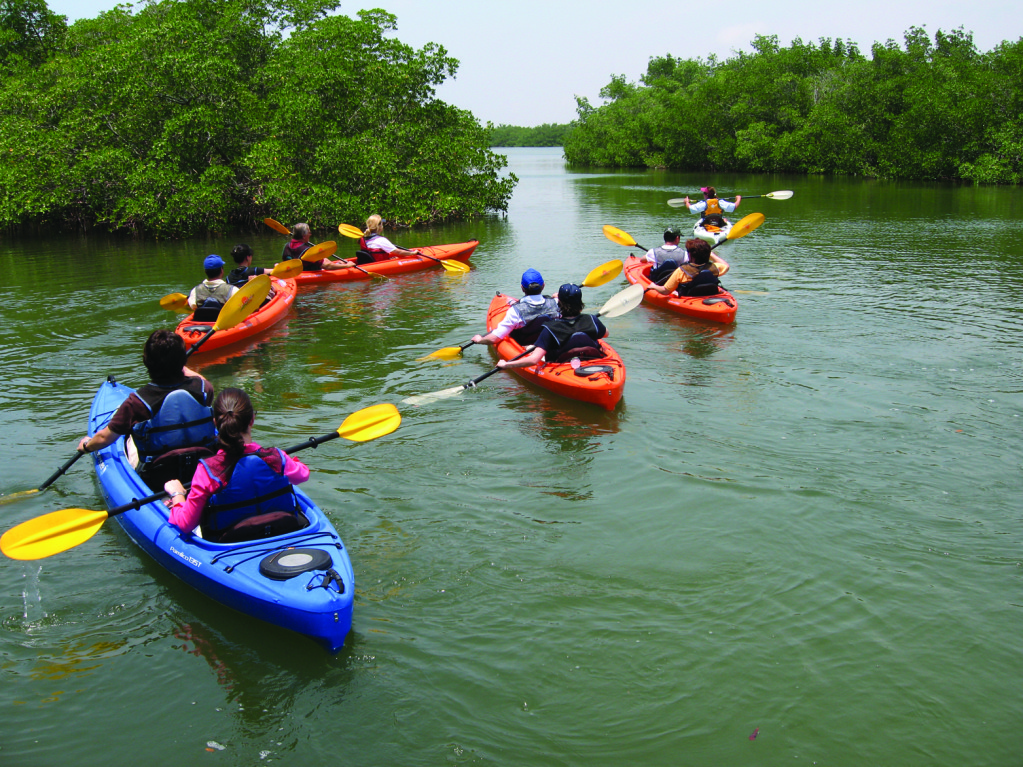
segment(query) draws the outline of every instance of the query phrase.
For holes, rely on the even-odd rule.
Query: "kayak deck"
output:
[[[131,539],[160,565],[185,582],[224,605],[264,621],[307,635],[334,653],[341,648],[351,628],[354,599],[354,576],[349,556],[335,528],[316,505],[299,488],[295,488],[301,511],[309,525],[297,531],[259,540],[225,544],[209,542],[192,533],[183,533],[168,523],[168,510],[160,500],[119,514],[115,518]],[[111,509],[153,494],[126,460],[123,436],[111,445],[92,454],[104,498]],[[330,566],[307,571],[285,580],[274,580],[261,573],[261,562],[286,549],[318,550],[326,553]],[[101,386],[93,402],[89,420],[89,435],[95,434],[108,422],[119,405],[133,390],[109,379]]]
[[[274,325],[284,319],[294,302],[297,289],[296,279],[271,278],[271,283],[275,294],[265,305],[260,307],[242,322],[230,328],[216,331],[195,353],[199,354],[215,350],[248,338]],[[194,322],[192,314],[179,323],[175,331],[184,340],[187,348],[197,342],[214,326],[214,322]]]
[[[680,297],[675,295],[665,296],[653,291],[645,291],[643,300],[652,305],[683,315],[727,324],[735,321],[738,303],[734,295],[722,288],[717,295],[711,296]],[[626,279],[633,284],[640,284],[647,288],[652,284],[649,278],[649,274],[652,264],[631,254],[626,260],[624,270]]]
[[[610,411],[616,407],[623,394],[626,377],[625,364],[615,350],[604,340],[598,342],[607,356],[601,358],[583,361],[575,369],[570,362],[550,363],[542,362],[535,366],[524,368],[517,368],[510,371],[525,380],[563,396],[580,401],[598,405]],[[488,310],[486,327],[488,332],[495,329],[515,300],[499,292],[492,300]],[[502,359],[509,360],[520,355],[525,348],[509,336],[494,346]]]
[[[334,282],[362,280],[370,279],[372,274],[388,276],[422,270],[435,267],[443,268],[437,260],[453,260],[467,263],[479,243],[476,239],[460,243],[412,248],[421,251],[428,256],[406,256],[359,265],[355,268],[354,260],[350,260],[351,267],[343,269],[302,272],[295,278],[300,286]]]

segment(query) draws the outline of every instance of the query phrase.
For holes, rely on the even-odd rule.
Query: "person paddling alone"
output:
[[[188,496],[179,480],[168,481],[164,487],[170,498],[165,502],[170,509],[169,522],[184,532],[190,532],[200,525],[202,538],[216,542],[255,540],[299,529],[307,524],[300,512],[293,486],[309,479],[309,468],[277,448],[263,448],[252,441],[251,434],[255,417],[250,398],[242,389],[226,388],[218,395],[213,407],[213,419],[218,431],[218,449],[215,455],[201,460],[193,476]]]
[[[607,330],[597,315],[581,315],[584,307],[580,285],[564,284],[559,289],[557,298],[562,318],[546,322],[532,349],[525,357],[513,360],[498,360],[497,367],[501,369],[515,369],[538,364],[543,358],[552,363],[565,362],[575,357],[582,359],[596,359],[606,356],[597,339],[607,336]]]
[[[363,264],[387,260],[400,257],[419,255],[418,251],[404,249],[394,244],[382,234],[386,222],[381,216],[374,214],[367,218],[363,234],[358,243],[357,264]]]
[[[718,199],[715,187],[710,186],[700,188],[705,199],[691,204],[688,195],[684,199],[689,211],[701,214],[700,226],[713,226],[723,229],[730,223],[722,215],[727,212],[732,212],[737,209],[742,199],[741,195],[737,195],[734,203],[724,199]]]

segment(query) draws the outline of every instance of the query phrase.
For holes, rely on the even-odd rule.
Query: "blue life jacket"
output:
[[[218,541],[222,534],[238,523],[248,518],[273,512],[287,512],[297,517],[298,505],[293,486],[284,475],[284,453],[276,448],[262,448],[258,451],[244,456],[234,466],[229,477],[225,453],[219,452],[212,458],[200,460],[209,475],[220,483],[220,488],[210,498],[202,514],[201,523],[204,538]]]
[[[166,394],[160,403],[157,393],[157,410],[149,420],[136,424],[132,428],[132,435],[141,463],[150,463],[169,451],[193,447],[211,448],[215,443],[216,435],[211,408],[200,403],[187,387],[196,385],[186,382],[185,387],[175,389]],[[145,389],[162,388],[152,384],[136,393],[152,414],[155,404],[143,395]],[[202,379],[195,379],[200,387]]]

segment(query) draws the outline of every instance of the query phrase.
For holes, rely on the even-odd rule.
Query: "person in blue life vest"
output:
[[[723,214],[735,211],[741,202],[741,195],[736,196],[734,204],[728,200],[718,198],[714,186],[702,187],[701,191],[704,195],[704,200],[691,203],[688,195],[684,199],[688,209],[691,213],[697,213],[701,215],[700,225],[707,226],[725,227],[728,223]]]
[[[647,252],[645,259],[652,264],[649,275],[650,280],[658,284],[662,283],[681,265],[688,262],[687,252],[679,245],[681,234],[677,227],[669,227],[664,233],[664,244]]]
[[[716,295],[720,289],[720,276],[727,272],[729,266],[713,253],[710,245],[703,240],[693,238],[685,242],[690,262],[682,265],[671,274],[663,286],[652,284],[648,289],[664,295],[671,295],[674,291],[680,296],[707,296]]]
[[[314,245],[310,242],[311,230],[307,223],[297,223],[292,230],[292,240],[285,245],[282,253],[281,260],[286,261],[294,259],[301,259],[302,255]],[[331,261],[325,258],[314,261],[303,261],[303,271],[310,271],[335,270],[348,268],[348,263]]]
[[[513,360],[498,360],[497,367],[501,369],[512,369],[532,366],[545,359],[550,363],[566,362],[573,358],[586,359],[596,359],[606,356],[597,340],[607,335],[607,330],[597,315],[583,315],[582,292],[580,286],[573,284],[563,284],[556,295],[562,317],[547,322],[535,342],[533,349],[526,356]]]
[[[147,340],[143,352],[143,361],[151,380],[124,400],[106,426],[91,437],[86,436],[79,441],[78,450],[88,453],[109,446],[122,436],[126,437],[126,451],[132,464],[150,487],[159,491],[168,479],[191,475],[200,458],[212,455],[215,436],[212,414],[213,386],[203,377],[186,366],[186,349],[183,339],[171,330],[161,329],[152,333]]]
[[[401,257],[419,255],[418,251],[405,249],[396,245],[383,235],[385,220],[376,213],[367,218],[363,234],[358,243],[357,264],[364,264]]]
[[[492,345],[500,342],[509,336],[521,344],[526,345],[533,343],[539,335],[545,322],[561,317],[559,305],[556,299],[542,294],[545,283],[542,276],[537,270],[531,268],[522,273],[521,282],[523,297],[511,305],[502,320],[494,330],[484,335],[476,335],[471,339],[474,343]]]
[[[168,481],[164,487],[169,497],[165,503],[170,508],[169,522],[187,534],[199,526],[204,539],[216,542],[231,542],[260,539],[305,527],[293,486],[309,479],[309,468],[277,448],[264,448],[253,442],[251,436],[255,415],[250,398],[243,390],[228,388],[220,392],[213,406],[213,418],[218,431],[217,453],[201,460],[193,475],[187,496],[181,482],[176,479]]]
[[[187,298],[188,305],[193,311],[193,320],[197,322],[215,322],[225,303],[237,292],[238,288],[224,281],[224,260],[214,253],[206,257],[203,264],[206,275],[206,279],[192,289]]]

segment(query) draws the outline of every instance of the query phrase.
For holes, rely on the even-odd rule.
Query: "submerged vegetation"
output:
[[[248,225],[265,217],[332,228],[342,221],[359,223],[373,211],[402,226],[470,217],[506,209],[517,179],[502,172],[506,160],[489,149],[489,131],[470,113],[435,99],[435,88],[456,72],[458,62],[434,43],[415,50],[386,34],[396,28],[396,17],[381,10],[359,12],[358,18],[326,15],[338,6],[333,0],[157,0],[133,13],[129,4],[69,26],[41,0],[0,0],[0,229],[34,228],[127,231],[157,236],[182,236]]]
[[[617,75],[599,94],[608,103],[594,108],[584,97],[577,100],[578,121],[565,143],[565,157],[574,165],[671,167],[684,170],[828,173],[931,180],[958,179],[988,183],[1019,183],[1023,178],[1023,41],[1004,42],[988,53],[978,52],[971,35],[960,30],[935,34],[933,43],[923,28],[910,28],[901,47],[893,41],[873,45],[868,59],[851,43],[821,39],[817,45],[796,39],[787,49],[779,46],[777,37],[756,36],[752,53],[740,53],[726,60],[676,59],[670,55],[652,58],[639,84],[629,82]]]

